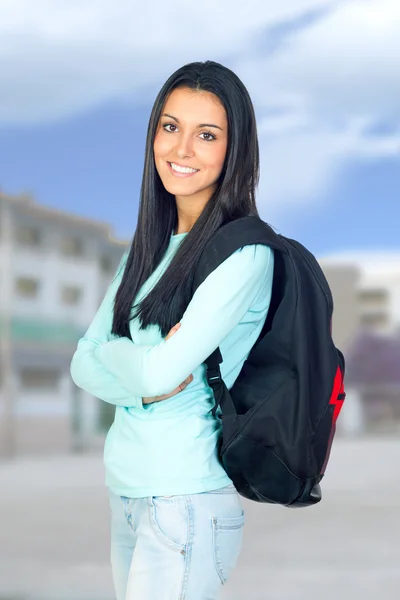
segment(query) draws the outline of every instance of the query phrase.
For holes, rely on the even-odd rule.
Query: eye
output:
[[[204,132],[203,132],[199,135],[204,135],[209,136],[211,137],[206,138],[202,138],[206,141],[214,141],[216,138],[217,137],[210,132],[206,131]]]
[[[173,133],[173,131],[171,131],[165,128],[169,127],[173,127],[177,128],[176,125],[175,125],[171,123],[167,123],[163,125],[164,130],[168,132],[169,133]]]

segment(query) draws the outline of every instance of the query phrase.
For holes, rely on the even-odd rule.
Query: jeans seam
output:
[[[183,575],[180,595],[178,600],[185,600],[190,569],[191,563],[191,558],[194,534],[193,504],[189,495],[185,495],[184,499],[186,507],[187,517],[187,538],[185,546],[184,559],[184,571]]]
[[[156,519],[155,514],[156,509],[154,504],[153,497],[148,497],[148,505],[149,519],[153,529],[153,531],[157,538],[165,545],[171,549],[176,552],[182,553],[183,548],[181,544],[175,543],[168,539],[168,537],[163,533],[158,524]]]
[[[213,558],[216,572],[220,580],[222,585],[224,585],[226,581],[224,578],[222,567],[220,560],[219,554],[217,551],[218,540],[217,535],[217,520],[213,516],[212,521],[212,530],[213,552]]]

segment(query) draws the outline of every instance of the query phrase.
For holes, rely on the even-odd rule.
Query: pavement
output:
[[[352,440],[336,439],[323,486],[323,501],[315,507],[295,510],[243,501],[246,512],[246,524],[243,550],[236,570],[221,594],[221,600],[307,600],[314,598],[325,600],[353,600],[358,597],[367,600],[400,600],[400,439],[363,439]],[[101,453],[23,459],[0,464],[0,600],[114,600],[109,559],[109,512]]]

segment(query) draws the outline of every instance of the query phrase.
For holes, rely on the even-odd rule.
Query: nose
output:
[[[177,154],[178,157],[182,159],[186,158],[190,158],[194,156],[194,154],[192,142],[190,137],[188,136],[181,136],[177,144],[176,150]]]

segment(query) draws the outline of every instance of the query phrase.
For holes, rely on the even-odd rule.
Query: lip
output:
[[[168,160],[167,162],[168,166],[170,171],[173,175],[177,177],[184,178],[191,177],[199,172],[199,170],[193,173],[180,173],[172,169],[171,163]],[[179,163],[173,163],[179,166],[185,167],[183,165],[179,165]]]

